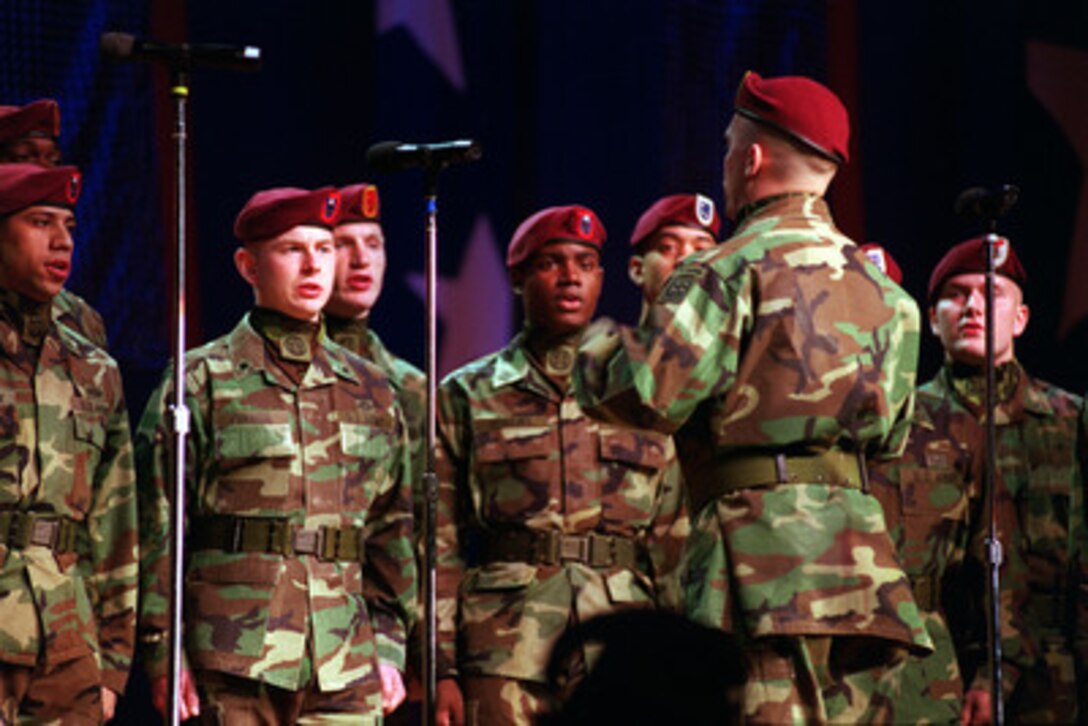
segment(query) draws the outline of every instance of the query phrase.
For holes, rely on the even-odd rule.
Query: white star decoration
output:
[[[382,34],[402,25],[415,40],[421,51],[430,58],[457,90],[463,92],[466,88],[457,33],[449,0],[379,0],[377,4],[377,32]]]
[[[513,321],[510,289],[504,262],[497,250],[489,220],[481,215],[476,221],[456,278],[440,277],[438,283],[438,317],[442,324],[437,364],[440,377],[469,361],[502,348],[512,336]],[[410,273],[407,278],[408,285],[422,300],[425,296],[425,279],[421,273]]]

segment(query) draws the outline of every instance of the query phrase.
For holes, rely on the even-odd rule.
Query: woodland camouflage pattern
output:
[[[672,275],[641,328],[586,341],[574,374],[581,402],[595,414],[675,434],[687,483],[696,502],[717,462],[736,455],[818,452],[833,449],[864,452],[870,460],[899,454],[909,431],[919,340],[919,310],[911,298],[872,265],[856,245],[834,228],[825,202],[812,194],[790,194],[763,199],[742,212],[734,237],[713,249],[691,256]],[[749,636],[872,636],[892,645],[929,649],[930,643],[905,576],[898,563],[876,498],[858,489],[804,482],[736,490],[693,513],[684,580],[686,610],[698,622]]]
[[[416,507],[416,520],[420,522],[420,509],[422,505],[422,491],[421,479],[425,466],[426,377],[418,368],[391,353],[385,346],[377,334],[369,328],[366,320],[347,320],[327,315],[327,326],[329,338],[378,367],[387,377],[395,392],[408,428],[411,468],[411,480]]]
[[[378,659],[403,669],[405,635],[413,609],[416,571],[411,542],[412,524],[405,428],[390,385],[379,371],[318,333],[312,358],[298,386],[287,376],[248,314],[231,333],[187,354],[186,388],[193,421],[187,450],[188,527],[194,527],[197,518],[213,514],[282,518],[309,530],[323,526],[365,528],[363,561],[322,561],[314,556],[225,551],[221,549],[190,550],[186,571],[186,650],[192,666],[231,674],[296,691],[315,679],[321,692],[378,683]],[[167,488],[171,431],[166,413],[170,398],[171,372],[149,404],[137,433],[137,459],[141,482],[144,599],[141,610],[142,640],[150,641],[168,629]],[[151,676],[166,673],[164,643],[147,642]],[[265,325],[269,340],[279,340],[276,326]]]
[[[904,454],[897,460],[870,468],[871,490],[884,509],[885,519],[905,572],[910,578],[935,651],[927,656],[910,656],[884,676],[869,705],[870,713],[857,720],[878,723],[949,723],[958,721],[963,705],[963,683],[941,595],[951,590],[953,600],[958,593],[954,585],[964,577],[962,566],[968,530],[968,499],[977,497],[976,476],[981,471],[982,433],[974,417],[943,395],[934,382],[917,390],[912,430]]]
[[[997,488],[998,536],[1003,545],[1005,561],[1000,570],[1002,630],[1006,716],[1010,723],[1044,721],[1067,724],[1077,721],[1077,672],[1083,680],[1088,657],[1088,532],[1085,521],[1085,484],[1078,456],[1084,457],[1084,440],[1077,435],[1084,404],[1081,398],[1031,377],[1015,362],[997,368],[998,407],[995,416],[997,432]],[[985,591],[987,572],[983,544],[988,529],[980,462],[974,473],[970,519],[972,523],[967,559],[972,606],[964,613],[949,612],[953,633],[971,633],[960,652],[965,677],[973,687],[990,688],[986,670]],[[970,416],[972,423],[981,419],[984,385],[981,374],[968,375],[954,367],[947,367],[920,391],[945,400],[952,414]],[[975,422],[975,441],[983,441],[983,426]]]
[[[56,315],[59,322],[86,338],[92,343],[104,350],[108,349],[107,330],[101,315],[88,303],[83,298],[63,288],[53,299],[53,304],[56,309]]]
[[[487,675],[543,683],[550,649],[568,624],[623,607],[678,606],[674,576],[686,529],[674,444],[666,434],[599,422],[586,416],[568,388],[564,393],[531,361],[522,332],[507,347],[448,374],[439,391],[439,448],[436,467],[439,477],[437,603],[440,676],[452,675],[457,667],[463,676]],[[616,565],[597,568],[578,562],[550,565],[521,562],[476,562],[479,543],[487,532],[527,529],[583,535],[595,532],[640,540],[638,569]]]
[[[0,541],[0,661],[23,666],[50,665],[89,654],[100,658],[103,685],[123,693],[134,647],[137,594],[137,522],[135,482],[129,429],[118,366],[107,354],[50,317],[50,306],[28,302],[9,290],[0,291],[0,454],[0,509],[51,513],[77,522],[76,552],[55,553],[45,546],[32,545],[19,549]],[[29,340],[41,341],[36,364]]]

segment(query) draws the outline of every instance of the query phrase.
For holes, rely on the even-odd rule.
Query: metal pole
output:
[[[174,402],[170,410],[173,429],[172,470],[174,484],[170,521],[172,547],[171,576],[172,585],[170,607],[171,618],[170,635],[169,683],[167,705],[169,722],[173,726],[179,726],[180,686],[183,658],[183,594],[184,566],[185,464],[186,438],[189,431],[190,413],[185,403],[186,297],[186,261],[187,169],[186,165],[187,137],[186,113],[189,90],[187,68],[174,68],[170,92],[175,101],[176,196],[174,245],[176,255],[173,357],[174,369]]]
[[[424,608],[422,663],[424,694],[424,721],[427,726],[434,726],[436,719],[436,660],[437,656],[436,635],[436,513],[438,493],[437,476],[435,472],[437,361],[437,185],[438,169],[428,164],[425,175],[425,245],[425,276],[426,280],[425,321],[426,421],[426,470],[423,478],[424,494],[424,572],[422,577]]]
[[[1004,726],[1001,626],[1000,589],[1000,571],[1003,555],[997,529],[996,491],[996,427],[995,416],[996,404],[994,346],[994,246],[1001,240],[993,231],[992,221],[991,230],[986,236],[985,321],[985,414],[986,458],[984,482],[989,513],[986,552],[988,568],[989,616],[988,620],[989,658],[992,677],[992,719],[995,726]]]

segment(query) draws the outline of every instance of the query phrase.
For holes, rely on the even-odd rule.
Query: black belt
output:
[[[13,549],[24,549],[30,546],[43,546],[57,553],[73,552],[76,548],[76,538],[79,524],[71,519],[54,513],[13,510],[1,510],[0,515],[0,541]]]
[[[314,529],[302,529],[281,518],[216,515],[194,519],[188,539],[194,549],[218,549],[230,552],[255,552],[280,554],[286,556],[311,555],[322,561],[359,561],[363,551],[363,529],[358,527],[336,527],[324,526]]]
[[[829,449],[811,455],[755,454],[728,456],[709,464],[705,469],[694,475],[690,487],[693,513],[697,513],[708,503],[724,495],[738,490],[785,484],[826,484],[868,491],[868,478],[864,455],[860,452],[847,452],[837,449]]]
[[[484,541],[483,562],[522,562],[534,565],[556,565],[568,562],[575,562],[598,568],[614,567],[635,568],[638,561],[638,542],[632,538],[594,533],[583,535],[570,535],[551,530],[513,529],[487,532]]]

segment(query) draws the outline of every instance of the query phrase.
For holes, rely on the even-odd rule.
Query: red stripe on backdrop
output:
[[[828,0],[826,8],[826,26],[828,55],[827,78],[828,86],[839,95],[848,110],[851,126],[850,162],[840,169],[829,191],[829,199],[837,225],[846,234],[858,242],[866,242],[863,207],[862,166],[859,92],[858,87],[858,43],[857,0]]]
[[[174,324],[174,284],[176,272],[176,253],[174,242],[176,224],[175,207],[176,191],[175,102],[170,90],[171,77],[163,64],[157,64],[153,72],[155,99],[154,110],[154,135],[158,156],[160,205],[166,238],[159,243],[167,273],[168,288],[162,293],[170,298],[164,300],[169,328],[166,332],[172,351]],[[198,255],[199,247],[196,238],[196,222],[194,186],[194,172],[191,147],[187,147],[186,160],[187,175],[186,194],[187,205],[186,226],[186,333],[187,347],[192,348],[204,341],[202,336]],[[185,0],[156,0],[151,3],[151,12],[149,22],[150,36],[159,42],[178,43],[188,41],[188,25]]]

